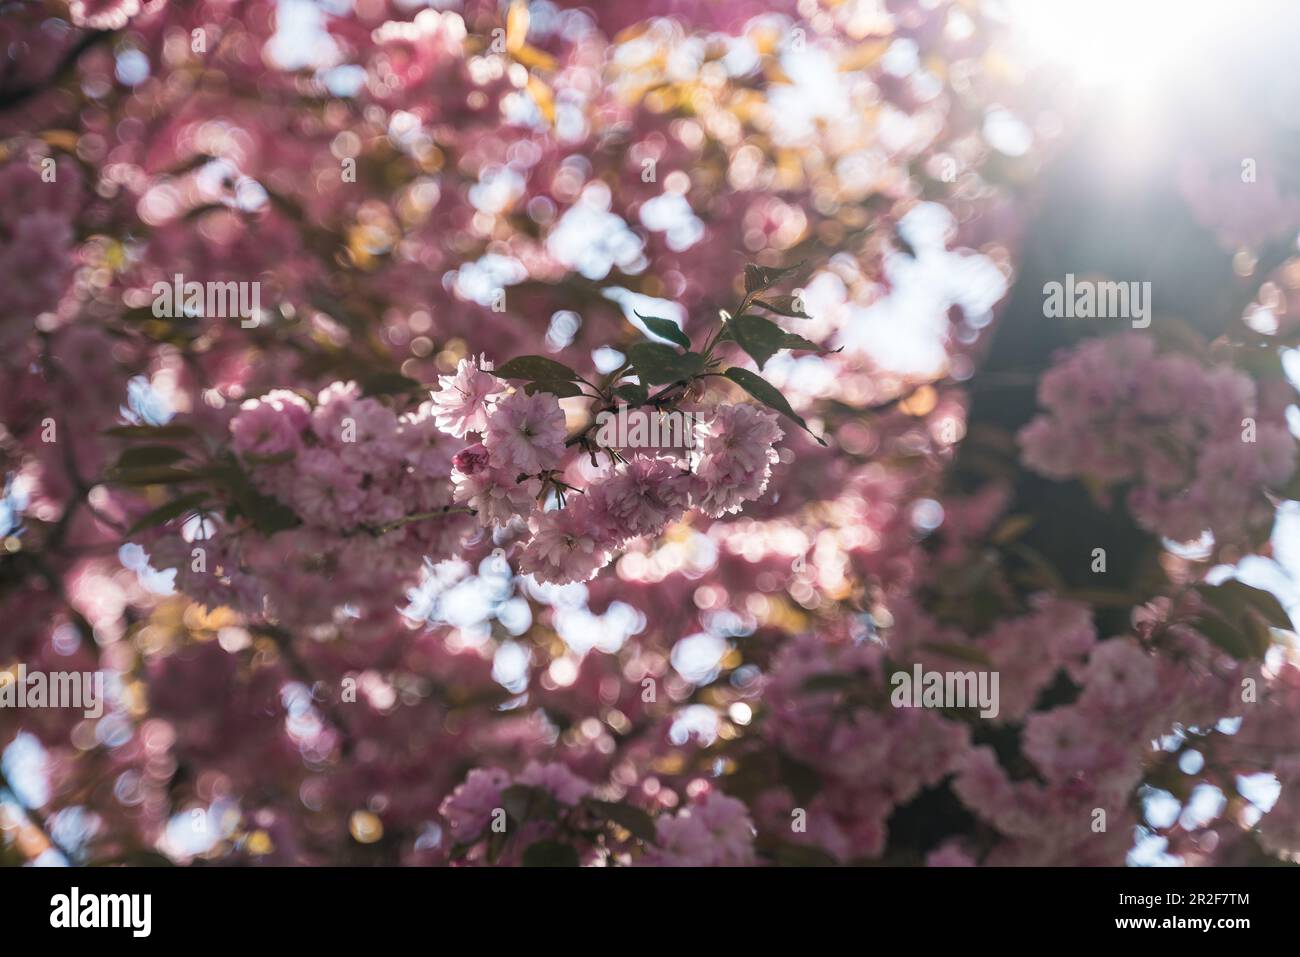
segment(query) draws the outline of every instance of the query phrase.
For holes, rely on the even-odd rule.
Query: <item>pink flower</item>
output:
[[[289,419],[295,429],[301,432],[305,431],[310,425],[311,408],[307,401],[297,393],[288,389],[274,389],[264,394],[260,399],[262,403],[270,405]]]
[[[1106,731],[1097,721],[1094,716],[1074,707],[1063,707],[1047,712],[1035,712],[1027,719],[1022,738],[1022,749],[1049,781],[1061,781],[1088,774],[1104,764],[1109,756],[1105,739]]]
[[[306,402],[297,394],[287,390],[275,390],[258,399],[251,399],[242,403],[240,411],[229,424],[235,450],[242,455],[272,456],[298,452],[302,447],[302,433],[308,422],[310,411]]]
[[[953,790],[967,807],[987,820],[996,821],[1002,812],[1016,802],[1015,789],[990,746],[978,746],[967,753],[953,782]]]
[[[565,449],[565,416],[554,395],[542,392],[529,396],[520,389],[498,403],[487,425],[484,443],[491,454],[493,463],[499,468],[519,474],[535,474],[558,466]]]
[[[491,822],[495,810],[501,806],[501,793],[510,784],[510,777],[503,769],[472,769],[462,784],[443,800],[439,811],[447,821],[453,837],[457,842],[464,843],[476,839]]]
[[[754,848],[754,828],[746,806],[739,800],[717,792],[709,792],[700,802],[684,808],[675,816],[662,816],[656,822],[656,847],[646,855],[645,862],[648,866],[751,866],[755,863]]]
[[[13,317],[30,325],[38,312],[55,309],[71,275],[75,259],[71,256],[74,240],[72,224],[64,217],[54,212],[40,210],[15,219],[12,242],[0,242],[0,317]]]
[[[1277,407],[1260,407],[1255,381],[1239,370],[1225,365],[1207,367],[1189,356],[1154,353],[1154,344],[1145,336],[1126,334],[1089,341],[1061,355],[1043,378],[1038,397],[1049,412],[1034,419],[1019,434],[1023,463],[1032,470],[1058,480],[1082,478],[1103,486],[1132,481],[1126,502],[1141,526],[1175,541],[1194,540],[1208,529],[1218,545],[1241,544],[1269,520],[1272,510],[1264,492],[1285,482],[1295,469],[1297,446]]]
[[[56,309],[77,264],[75,218],[81,207],[81,176],[76,164],[62,155],[57,160],[20,148],[10,151],[9,160],[0,165],[0,207],[5,213],[0,219],[0,318],[4,336],[0,345],[7,345],[11,337],[32,336],[38,313]],[[27,55],[34,55],[37,30],[20,28],[13,42],[22,42]],[[52,161],[53,181],[44,181],[43,168]]]
[[[1026,615],[998,620],[976,643],[989,657],[1000,674],[1000,721],[1018,722],[1033,706],[1040,694],[1053,680],[1062,669],[1070,670],[1080,668],[1095,640],[1090,608],[1080,603],[1067,601],[1046,593],[1038,593],[1031,598],[1032,612]]]
[[[1157,679],[1154,659],[1130,638],[1115,638],[1098,643],[1093,647],[1085,672],[1085,689],[1081,702],[1084,707],[1095,706],[1106,712],[1120,712],[1148,701],[1157,689]]]
[[[780,459],[773,445],[784,436],[775,415],[757,405],[748,403],[721,407],[703,427],[698,470],[699,486],[694,504],[705,514],[715,518],[739,511],[744,502],[758,498],[765,490],[771,474],[771,466]]]
[[[955,842],[950,841],[928,854],[926,858],[926,867],[976,867],[976,861],[969,855]]]
[[[454,437],[462,438],[469,432],[482,432],[486,429],[491,412],[504,389],[502,380],[492,374],[493,363],[481,357],[477,362],[465,358],[459,361],[455,375],[439,375],[440,389],[430,394],[437,414],[435,420],[438,428]]]
[[[517,518],[527,519],[537,505],[536,500],[541,488],[541,482],[533,477],[522,482],[516,481],[516,474],[501,469],[487,468],[468,476],[457,469],[450,475],[454,486],[453,499],[458,504],[474,508],[478,520],[482,523],[504,527]]]
[[[1297,448],[1295,438],[1287,428],[1277,425],[1261,424],[1258,428],[1256,438],[1256,459],[1260,482],[1269,488],[1275,488],[1285,483],[1295,473],[1297,460]]]
[[[343,385],[336,383],[320,393],[320,402],[313,414],[313,430],[324,446],[334,449],[344,463],[360,472],[372,472],[392,467],[405,459],[406,450],[399,438],[397,417],[391,409],[376,398],[361,396],[354,382]]]
[[[359,512],[365,499],[365,494],[361,489],[359,476],[343,466],[335,454],[324,449],[311,449],[303,452],[296,463],[295,476],[290,488],[290,505],[298,515],[311,524],[334,528],[347,529],[356,525]]]
[[[530,574],[539,582],[562,584],[590,580],[610,559],[609,548],[601,533],[601,520],[585,497],[576,497],[563,508],[557,508],[534,517],[530,523],[533,535],[521,555],[520,568],[523,573]]]
[[[1046,416],[1035,419],[1021,430],[1018,437],[1022,452],[1021,459],[1025,467],[1049,478],[1063,480],[1074,476],[1078,471],[1077,443],[1072,441],[1069,434]]]
[[[1189,357],[1178,355],[1162,356],[1144,364],[1141,375],[1136,382],[1135,408],[1144,415],[1156,417],[1166,417],[1174,415],[1186,408],[1188,401],[1193,399],[1203,380],[1203,370],[1197,362]]]
[[[423,402],[418,409],[399,418],[398,443],[403,450],[403,460],[411,467],[413,474],[425,478],[434,477],[445,478],[451,470],[451,443],[447,442],[445,434],[436,427],[433,416],[433,402]]]
[[[480,473],[489,466],[489,454],[485,446],[481,443],[476,443],[457,453],[453,460],[453,466],[458,472],[467,477]]]
[[[1212,423],[1231,429],[1240,429],[1242,417],[1255,412],[1257,385],[1251,378],[1235,368],[1219,366],[1201,374],[1198,384],[1204,406],[1212,418]]]
[[[1273,773],[1281,785],[1280,793],[1276,802],[1260,823],[1259,832],[1261,844],[1275,855],[1290,855],[1300,851],[1300,759],[1293,755],[1281,759],[1274,765]]]
[[[656,534],[670,521],[680,516],[689,506],[692,477],[671,459],[637,456],[589,490],[594,506],[607,519],[611,535],[623,539],[640,535]]]

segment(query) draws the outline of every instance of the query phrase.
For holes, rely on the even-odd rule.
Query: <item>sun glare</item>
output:
[[[1146,96],[1172,88],[1180,71],[1194,68],[1199,54],[1204,54],[1214,38],[1216,25],[1226,13],[1224,4],[1210,0],[1007,0],[1006,12],[1014,33],[1019,36],[1032,60],[1059,65],[1087,89]]]

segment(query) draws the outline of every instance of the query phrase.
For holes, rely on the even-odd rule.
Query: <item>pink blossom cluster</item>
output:
[[[1224,363],[1209,366],[1186,354],[1158,353],[1153,339],[1132,333],[1090,340],[1062,355],[1040,382],[1038,399],[1046,411],[1023,428],[1019,437],[1025,466],[1054,479],[1082,478],[1105,485],[1129,484],[1128,503],[1136,519],[1146,528],[1176,541],[1196,540],[1207,530],[1222,544],[1271,522],[1273,508],[1263,494],[1282,485],[1296,470],[1296,445],[1283,418],[1261,405],[1253,379]]]
[[[452,505],[448,480],[452,450],[435,424],[434,407],[428,402],[414,412],[400,415],[377,398],[364,396],[356,383],[335,383],[320,392],[313,406],[297,393],[278,389],[244,403],[230,424],[232,447],[248,465],[259,490],[289,506],[308,526],[345,534],[367,531],[378,533],[410,516],[447,509]]]
[[[699,800],[682,808],[674,815],[663,814],[656,819],[656,845],[650,849],[642,863],[649,866],[728,867],[752,866],[756,861],[754,847],[755,830],[746,805],[739,800],[716,791],[709,791]]]
[[[589,580],[611,560],[614,550],[631,538],[657,534],[693,506],[713,518],[735,511],[763,494],[778,456],[774,446],[783,436],[774,414],[754,404],[719,405],[703,417],[696,468],[666,456],[637,454],[596,474],[560,507],[543,510],[543,486],[558,472],[569,476],[579,456],[567,448],[566,418],[557,398],[549,392],[508,391],[487,360],[462,359],[453,375],[442,376],[431,401],[436,425],[454,438],[480,438],[455,455],[451,475],[454,502],[472,509],[483,526],[502,528],[527,524],[528,539],[520,555],[521,569],[541,582],[561,583]]]
[[[211,608],[226,604],[291,622],[327,620],[335,607],[379,604],[400,593],[425,561],[454,556],[496,530],[516,547],[519,569],[541,583],[589,581],[629,539],[657,535],[696,503],[705,512],[724,502],[732,509],[765,491],[781,432],[773,415],[751,404],[717,407],[701,431],[699,467],[664,456],[637,455],[591,474],[580,468],[586,459],[566,446],[565,416],[555,396],[509,389],[481,359],[462,361],[425,403],[407,413],[362,392],[355,383],[333,383],[314,396],[280,388],[243,402],[229,423],[231,447],[258,493],[288,509],[297,526],[267,533],[251,529],[238,532],[213,511],[185,535],[164,535],[152,545],[158,567],[177,569],[176,587]],[[544,509],[543,485],[561,480],[570,491],[564,502]],[[366,584],[381,568],[392,576],[382,590]],[[457,452],[448,436],[472,443]]]
[[[10,53],[0,107],[0,473],[0,664],[105,670],[119,691],[101,720],[0,710],[0,750],[39,740],[48,800],[27,814],[6,791],[0,857],[55,855],[51,841],[79,831],[68,859],[299,864],[519,863],[539,844],[588,864],[745,865],[797,860],[945,865],[1122,863],[1140,825],[1188,864],[1300,854],[1300,673],[1279,641],[1263,660],[1238,660],[1197,629],[1190,595],[1208,563],[1165,555],[1136,579],[1131,622],[1042,555],[1086,517],[1044,512],[1014,474],[959,497],[992,457],[971,391],[1021,239],[1021,173],[1039,168],[1056,128],[1013,78],[993,17],[952,0],[892,0],[866,17],[856,4],[696,0],[519,4],[480,0],[315,5],[308,44],[276,0],[83,0],[7,6],[0,43]],[[1023,433],[1024,462],[1041,474],[1127,488],[1131,514],[1106,517],[1184,540],[1204,531],[1262,554],[1270,500],[1295,463],[1283,416],[1295,393],[1275,372],[1259,376],[1233,316],[1220,316],[1238,367],[1203,349],[1159,351],[1139,335],[1091,341],[1069,352],[1041,383],[1044,414]],[[583,416],[617,400],[531,394],[484,357],[545,356],[587,374],[643,341],[627,293],[674,303],[691,349],[708,350],[719,312],[745,295],[747,263],[778,269],[806,257],[805,319],[775,311],[782,328],[842,352],[783,351],[764,364],[723,339],[681,408],[702,422],[691,456],[628,448],[613,457],[582,442]],[[1258,344],[1293,345],[1294,284],[1266,281],[1264,241],[1283,241],[1298,208],[1269,143],[1252,144],[1260,181],[1241,181],[1235,152],[1190,150],[1178,190],[1231,251],[1207,273],[1261,285]],[[999,672],[1001,705],[994,719],[890,704],[890,674],[912,668]],[[184,280],[261,282],[263,313],[254,327],[216,317],[159,320],[149,308],[153,284]],[[934,267],[957,278],[933,288],[935,372],[894,370],[877,330]],[[1217,821],[1156,826],[1141,811],[1147,794],[1213,787],[1229,797]],[[712,371],[750,364],[828,444],[818,446]],[[207,847],[174,838],[198,808],[235,823]],[[1246,774],[1281,785],[1270,812],[1228,792]],[[130,482],[132,457],[176,460]],[[1005,155],[1008,125],[1031,142],[1026,156]],[[479,561],[500,546],[506,568]]]
[[[56,158],[22,150],[0,166],[0,207],[6,211],[0,226],[0,318],[6,337],[30,335],[36,315],[55,308],[73,273],[74,261],[72,254],[76,238],[74,217],[81,199],[80,176],[74,164],[65,157]]]
[[[483,863],[491,852],[491,863],[518,862],[527,846],[535,841],[576,838],[572,828],[584,799],[593,796],[595,787],[563,764],[532,761],[514,776],[499,768],[475,768],[443,801],[439,811],[464,862]],[[636,858],[619,851],[622,861],[646,866],[751,866],[756,863],[754,847],[755,830],[745,803],[710,789],[674,813],[664,813],[655,818],[655,837]],[[553,800],[555,808],[537,809],[521,821],[509,821],[507,790],[520,785],[543,792]],[[576,841],[584,857],[593,862],[599,858],[596,847],[584,839]],[[501,835],[502,847],[489,851],[494,834]],[[516,799],[528,812],[527,793]]]
[[[592,786],[561,764],[531,762],[515,776],[499,768],[471,770],[463,782],[443,800],[440,810],[458,844],[469,844],[482,837],[490,825],[495,811],[502,809],[503,793],[512,783],[540,788],[562,805],[572,807],[591,792]]]
[[[807,807],[807,831],[791,831],[791,816],[796,800],[782,789],[768,794],[763,803],[769,829],[819,847],[844,862],[880,855],[888,839],[886,823],[893,810],[952,773],[969,745],[968,729],[930,710],[889,707],[885,647],[878,643],[826,640],[829,636],[806,634],[787,643],[773,661],[764,691],[765,706],[771,711],[764,732],[779,750],[818,773],[822,787]]]
[[[435,424],[430,402],[401,415],[376,398],[363,396],[355,383],[335,383],[319,392],[314,402],[291,390],[275,390],[244,402],[229,423],[231,445],[265,507],[278,503],[294,521],[279,521],[274,532],[256,531],[257,514],[247,516],[254,527],[240,529],[213,511],[200,511],[204,521],[161,536],[150,544],[156,567],[177,569],[176,588],[209,607],[231,605],[258,616],[268,613],[283,621],[302,623],[330,620],[343,607],[390,607],[425,558],[440,560],[457,554],[473,523],[454,508],[449,477],[453,450]],[[383,588],[374,587],[375,574],[387,575]]]
[[[935,852],[932,864],[1114,864],[1122,862],[1131,845],[1134,793],[1163,753],[1150,744],[1179,728],[1210,729],[1223,720],[1245,716],[1237,745],[1243,754],[1258,740],[1259,770],[1270,771],[1279,747],[1284,755],[1276,773],[1287,775],[1295,736],[1276,731],[1297,706],[1278,684],[1265,707],[1251,708],[1241,693],[1245,681],[1259,681],[1259,664],[1234,661],[1187,624],[1156,626],[1172,613],[1168,604],[1138,610],[1133,634],[1097,641],[1088,607],[1043,593],[1034,598],[1026,614],[999,620],[984,634],[972,637],[901,602],[893,610],[893,621],[880,642],[826,634],[805,636],[786,645],[772,663],[762,697],[770,713],[764,729],[781,752],[816,772],[821,786],[812,801],[799,802],[784,787],[767,791],[759,801],[761,828],[772,837],[790,839],[790,815],[800,805],[807,811],[807,830],[793,833],[794,842],[814,845],[845,862],[876,857],[889,844],[887,822],[897,809],[952,774],[952,790],[966,810],[999,832],[995,843],[960,840]],[[992,720],[967,722],[935,710],[900,708],[889,701],[889,674],[910,671],[914,664],[939,672],[997,671],[1000,679],[1000,713]],[[984,728],[1012,729],[1019,757],[1009,764],[1005,735],[995,750]],[[1272,826],[1274,835],[1287,833],[1291,805],[1280,805]],[[1062,703],[1061,687],[1076,689]]]
[[[450,836],[462,859],[469,863],[519,863],[527,847],[537,841],[566,837],[562,819],[573,813],[583,799],[592,793],[592,785],[562,764],[531,761],[515,776],[500,768],[474,769],[443,801],[439,809],[449,828]],[[508,788],[519,785],[539,790],[550,797],[556,806],[553,814],[538,808],[537,814],[529,814],[526,802],[523,820],[509,821],[505,795]],[[506,847],[488,857],[493,835],[497,835]]]
[[[1115,864],[1123,861],[1137,820],[1133,813],[1134,794],[1149,767],[1162,757],[1151,741],[1179,727],[1203,728],[1244,711],[1240,693],[1242,677],[1255,673],[1248,667],[1226,665],[1201,636],[1188,632],[1174,639],[1185,657],[1158,654],[1132,637],[1116,637],[1096,644],[1081,675],[1082,692],[1074,703],[1030,714],[1021,733],[1021,750],[1038,772],[1035,780],[1015,780],[988,746],[976,747],[964,761],[952,787],[964,804],[1006,837],[985,862],[993,864]]]
[[[1077,676],[1097,638],[1089,607],[1079,602],[1066,600],[1046,592],[1031,596],[1025,614],[1001,616],[987,631],[973,636],[957,626],[938,621],[911,601],[900,601],[892,608],[893,624],[890,634],[890,651],[900,662],[920,662],[925,668],[934,670],[961,669],[974,661],[999,673],[1000,707],[996,722],[1019,722],[1030,712],[1038,698],[1062,670]]]
[[[1171,612],[1168,604],[1135,611],[1135,635],[1122,635],[1094,643],[1084,664],[1070,668],[1070,679],[1081,689],[1073,702],[1030,712],[1020,732],[1020,750],[1038,772],[1036,780],[1015,780],[988,746],[976,747],[963,763],[953,788],[965,805],[1007,837],[986,862],[1016,864],[1119,863],[1128,848],[1133,824],[1133,795],[1150,767],[1163,755],[1151,742],[1180,729],[1210,729],[1215,723],[1251,712],[1242,691],[1246,681],[1258,681],[1259,664],[1231,660],[1196,630],[1183,624],[1152,628]]]

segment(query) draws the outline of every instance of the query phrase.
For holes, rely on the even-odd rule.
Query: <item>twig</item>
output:
[[[57,67],[44,81],[31,85],[0,91],[0,112],[17,106],[60,81],[72,70],[83,53],[100,41],[112,36],[116,31],[92,31],[85,34],[67,51]]]

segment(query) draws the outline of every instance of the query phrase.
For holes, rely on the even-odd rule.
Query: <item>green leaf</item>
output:
[[[486,844],[487,859],[490,864],[496,864],[508,840],[509,836],[506,831],[499,831],[493,830],[489,832]]]
[[[501,800],[502,806],[509,816],[519,821],[526,820],[536,789],[527,785],[511,785],[502,791]]]
[[[796,318],[809,318],[808,314],[804,311],[801,297],[790,295],[782,294],[754,299],[754,303],[779,315]]]
[[[688,350],[692,347],[689,337],[684,334],[678,325],[670,320],[662,318],[645,316],[634,310],[634,314],[638,317],[653,334],[670,341]]]
[[[535,786],[516,784],[504,789],[501,796],[502,806],[510,817],[519,822],[537,819],[545,819],[550,820],[556,817],[558,806],[553,796],[548,792]]]
[[[1251,608],[1262,616],[1271,626],[1288,631],[1294,631],[1295,627],[1289,614],[1274,595],[1264,590],[1242,585],[1249,591]]]
[[[745,266],[745,287],[747,294],[763,290],[798,272],[805,265],[803,260],[793,266],[780,269],[762,267],[752,263]]]
[[[1192,625],[1215,645],[1238,660],[1262,657],[1267,650],[1268,641],[1261,641],[1261,635],[1240,625],[1214,615],[1200,617]]]
[[[1195,588],[1204,598],[1227,616],[1232,617],[1245,608],[1253,609],[1274,627],[1285,630],[1293,630],[1294,626],[1287,612],[1274,595],[1267,591],[1247,585],[1239,580],[1229,579],[1217,586],[1199,585]]]
[[[301,524],[300,519],[292,510],[275,499],[264,495],[255,495],[248,504],[244,512],[259,531],[268,535],[294,528]]]
[[[127,449],[122,453],[117,462],[115,468],[119,470],[132,469],[151,466],[169,465],[186,458],[186,451],[170,446],[153,445],[151,446],[135,446]]]
[[[1282,360],[1282,353],[1275,346],[1267,345],[1263,347],[1242,346],[1235,350],[1233,358],[1234,364],[1246,371],[1255,379],[1285,379],[1286,375]]]
[[[218,481],[227,489],[238,511],[250,521],[262,533],[270,535],[301,525],[296,513],[277,500],[258,492],[247,476],[237,465],[231,463],[220,467],[214,474]]]
[[[579,396],[583,395],[581,388],[572,381],[546,380],[537,380],[528,383],[525,387],[526,394],[533,395],[540,391],[550,393],[561,398]]]
[[[1220,585],[1199,584],[1194,588],[1202,598],[1223,616],[1230,619],[1235,619],[1241,615],[1244,609],[1240,594],[1229,589],[1225,589]]]
[[[129,537],[144,529],[161,525],[172,519],[196,510],[207,499],[207,492],[202,491],[186,494],[152,510],[139,518],[127,531],[126,537]]]
[[[495,369],[493,374],[501,378],[541,381],[574,381],[578,379],[578,373],[561,363],[542,356],[531,355],[514,358]]]
[[[647,843],[653,843],[656,839],[656,830],[653,818],[648,813],[641,809],[626,803],[605,801],[588,798],[586,803],[597,815],[623,828],[639,839]]]
[[[704,359],[702,355],[691,352],[679,354],[671,347],[661,343],[643,342],[629,347],[628,356],[643,383],[653,385],[667,384],[691,378],[704,370]]]
[[[644,384],[634,383],[627,383],[617,387],[614,391],[620,397],[632,405],[639,405],[644,403],[648,398],[648,389]]]
[[[579,856],[577,850],[570,845],[555,840],[541,840],[532,844],[524,851],[522,863],[526,867],[579,867]]]
[[[817,351],[821,351],[821,347],[801,336],[787,332],[768,319],[752,314],[742,314],[727,324],[724,336],[733,339],[762,369],[768,359],[782,348]]]
[[[1245,631],[1249,642],[1254,652],[1254,657],[1263,658],[1271,647],[1273,643],[1273,637],[1269,625],[1263,618],[1256,614],[1249,614],[1245,621]]]
[[[758,401],[795,422],[823,446],[828,445],[824,439],[813,434],[802,417],[795,413],[783,395],[774,387],[760,376],[748,370],[737,367],[731,367],[723,374],[738,385]]]

